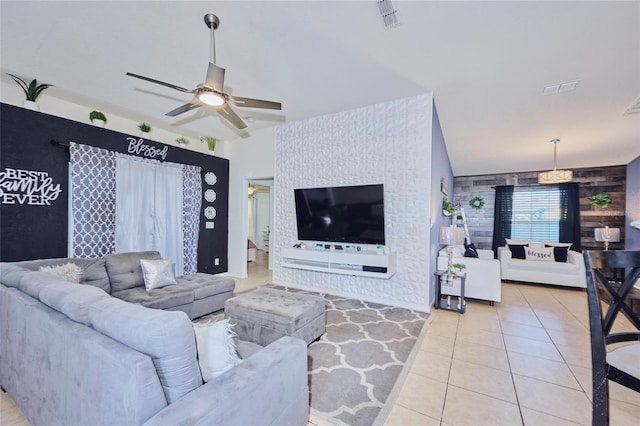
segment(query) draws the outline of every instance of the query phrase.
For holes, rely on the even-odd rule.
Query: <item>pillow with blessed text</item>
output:
[[[554,256],[554,248],[552,247],[545,248],[539,247],[526,247],[525,250],[526,260],[541,261],[551,261],[551,262],[555,261]]]

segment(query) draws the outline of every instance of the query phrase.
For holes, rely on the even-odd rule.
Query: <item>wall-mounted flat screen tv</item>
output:
[[[298,235],[298,239],[304,241],[313,241],[364,244],[385,244],[384,209],[383,184],[369,185],[311,188],[295,189],[295,199]]]

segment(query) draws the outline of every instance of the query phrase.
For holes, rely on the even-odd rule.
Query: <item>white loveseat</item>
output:
[[[464,264],[466,273],[465,286],[465,299],[470,298],[488,301],[492,303],[501,301],[501,288],[500,265],[498,261],[494,257],[492,250],[477,250],[479,258],[468,257],[464,257],[464,246],[454,246],[452,262]],[[452,286],[442,285],[441,290],[441,294],[456,296],[460,296],[460,279],[455,279]],[[437,260],[437,269],[440,271],[447,269],[448,264],[447,249],[442,249],[439,253]]]
[[[581,253],[571,250],[568,251],[567,262],[543,261],[516,259],[512,258],[512,253],[507,246],[498,248],[498,258],[500,262],[501,276],[502,280],[508,280],[534,283],[558,285],[573,287],[586,288],[586,278],[584,260]]]

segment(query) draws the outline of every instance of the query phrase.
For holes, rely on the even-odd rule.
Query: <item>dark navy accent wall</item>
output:
[[[68,216],[68,167],[69,155],[67,147],[50,144],[52,140],[65,144],[76,142],[127,154],[150,158],[130,151],[132,140],[139,141],[138,137],[0,103],[0,261],[12,261],[67,256]],[[198,272],[217,273],[228,271],[228,208],[229,164],[228,160],[144,139],[142,144],[165,154],[163,159],[160,155],[155,155],[156,160],[195,165],[202,167],[202,191],[212,187],[216,192],[217,198],[213,205],[217,212],[214,229],[206,229],[203,212],[208,203],[202,199],[198,253]],[[211,171],[216,174],[217,182],[212,186],[207,185],[204,179],[205,173]],[[56,197],[56,188],[59,183],[60,191]],[[219,258],[219,265],[214,264],[214,258]]]

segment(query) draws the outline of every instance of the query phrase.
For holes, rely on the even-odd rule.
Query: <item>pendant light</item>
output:
[[[556,163],[557,155],[556,153],[557,149],[557,144],[561,141],[558,139],[554,139],[549,142],[554,145],[554,166],[553,170],[539,173],[538,178],[538,184],[550,184],[563,183],[572,181],[572,170],[557,170],[557,161]]]

